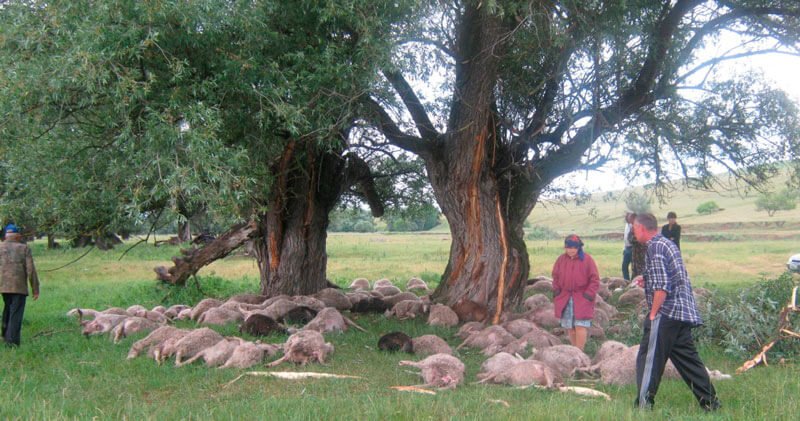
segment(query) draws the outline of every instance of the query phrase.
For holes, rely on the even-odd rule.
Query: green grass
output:
[[[800,371],[794,361],[757,368],[728,381],[715,382],[725,406],[721,413],[704,415],[694,402],[687,387],[681,381],[664,381],[654,413],[641,413],[631,408],[636,386],[616,387],[593,385],[613,397],[609,402],[549,391],[473,384],[483,356],[476,350],[462,350],[458,356],[467,364],[466,385],[430,396],[390,390],[391,385],[418,385],[422,379],[397,363],[414,356],[378,352],[375,347],[380,334],[400,329],[414,336],[434,332],[456,346],[455,329],[429,327],[420,321],[401,322],[377,316],[355,317],[368,333],[354,331],[326,337],[337,347],[328,364],[303,367],[283,366],[280,370],[324,372],[362,376],[359,380],[311,380],[297,381],[244,377],[226,388],[222,387],[244,371],[209,369],[198,365],[179,368],[170,365],[158,366],[149,358],[125,359],[129,347],[141,334],[114,345],[105,337],[82,338],[75,320],[64,315],[71,308],[166,304],[197,301],[203,296],[192,284],[182,291],[156,286],[152,269],[179,251],[174,247],[139,246],[119,260],[122,250],[104,253],[96,251],[61,269],[49,272],[78,258],[84,251],[71,249],[47,251],[40,242],[34,243],[34,257],[42,277],[42,295],[39,301],[28,300],[21,349],[0,348],[0,419],[344,419],[348,420],[405,419],[474,419],[487,420],[572,419],[629,420],[671,419],[794,419],[800,408]],[[355,277],[388,278],[402,286],[411,275],[435,282],[445,268],[450,243],[447,234],[331,235],[329,239],[329,277],[344,287]],[[684,251],[695,284],[711,284],[733,289],[779,272],[796,243],[789,241],[749,241],[745,242],[687,243]],[[221,296],[258,289],[257,268],[252,260],[235,256],[216,263],[201,272],[201,289],[210,295]],[[595,256],[603,276],[617,275],[622,250],[617,241],[587,240],[587,251]],[[560,240],[529,242],[533,274],[547,274],[561,249]],[[709,366],[730,373],[742,362],[727,358],[719,349],[703,348],[700,353]],[[235,334],[234,325],[219,329],[225,334]],[[286,338],[277,335],[266,340],[278,343]]]

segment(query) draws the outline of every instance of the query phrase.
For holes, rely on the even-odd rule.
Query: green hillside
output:
[[[678,216],[678,223],[682,225],[684,235],[687,239],[706,240],[712,239],[733,240],[758,239],[800,239],[800,207],[790,211],[780,211],[771,217],[764,211],[757,211],[755,203],[759,193],[713,192],[677,187],[663,204],[652,198],[651,209],[661,223],[666,223],[667,211],[675,211]],[[625,197],[631,192],[641,195],[653,195],[642,187],[637,187],[620,191],[594,193],[589,200],[579,205],[574,201],[548,200],[539,203],[528,219],[529,225],[546,227],[563,235],[573,232],[589,237],[621,238],[621,233],[624,225],[623,216],[626,210]],[[701,215],[696,212],[697,205],[712,200],[723,210],[711,214]],[[780,177],[774,180],[772,186],[776,191],[784,187],[785,177]]]

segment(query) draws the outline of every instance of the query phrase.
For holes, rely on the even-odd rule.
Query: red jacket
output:
[[[553,302],[556,317],[560,319],[570,297],[573,297],[575,319],[587,320],[593,318],[595,296],[599,288],[599,273],[593,258],[588,254],[584,253],[584,261],[580,260],[577,255],[572,259],[565,252],[555,262],[552,273],[554,296]]]

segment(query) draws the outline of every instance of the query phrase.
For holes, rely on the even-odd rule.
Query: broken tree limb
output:
[[[762,350],[751,359],[744,362],[736,371],[738,375],[762,363],[767,366],[767,358],[766,354],[780,339],[789,338],[800,338],[800,334],[790,330],[791,324],[789,317],[792,313],[799,312],[800,310],[797,306],[797,291],[798,287],[794,287],[792,293],[789,303],[783,308],[779,316],[779,320],[776,337],[771,341],[762,347]]]
[[[418,393],[433,395],[437,394],[435,391],[415,386],[391,386],[390,389],[401,391],[413,392]]]
[[[175,256],[171,259],[175,265],[169,268],[162,266],[154,268],[158,280],[177,285],[184,285],[190,276],[195,274],[203,267],[227,255],[240,246],[257,232],[257,226],[255,222],[244,224],[238,224],[212,242],[200,248],[181,249],[182,257]]]
[[[248,376],[275,377],[275,378],[291,380],[298,380],[312,378],[319,379],[323,378],[346,379],[363,379],[362,377],[356,376],[314,372],[246,372],[237,377],[223,386],[223,388],[226,388],[243,377]]]

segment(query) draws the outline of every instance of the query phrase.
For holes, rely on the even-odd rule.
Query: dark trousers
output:
[[[26,295],[22,294],[3,293],[4,308],[2,318],[2,335],[6,344],[20,346],[20,334],[26,300]]]
[[[623,252],[622,271],[623,278],[626,280],[631,280],[630,275],[630,268],[632,261],[632,247],[625,247]]]
[[[637,385],[638,395],[636,401],[636,405],[641,408],[650,408],[654,404],[654,400],[668,359],[672,361],[677,370],[700,404],[705,409],[716,409],[719,405],[715,390],[711,382],[707,371],[697,352],[692,336],[692,324],[672,319],[659,314],[652,322],[647,316],[644,323],[644,331],[637,358]]]

